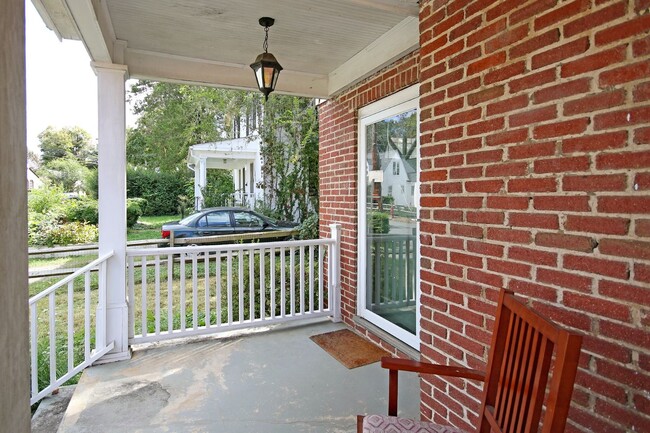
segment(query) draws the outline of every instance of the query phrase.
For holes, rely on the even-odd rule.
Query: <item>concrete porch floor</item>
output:
[[[354,432],[357,413],[386,413],[388,373],[377,363],[349,370],[310,340],[310,336],[344,328],[345,325],[322,321],[284,324],[267,331],[220,338],[215,337],[153,345],[135,349],[131,360],[91,367],[84,372],[58,431],[63,433],[82,432],[275,432],[280,433],[303,432]],[[416,375],[400,373],[400,415],[419,418],[419,382]]]

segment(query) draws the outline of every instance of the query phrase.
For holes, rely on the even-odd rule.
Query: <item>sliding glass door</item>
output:
[[[360,110],[359,135],[359,219],[359,314],[376,325],[410,345],[419,349],[419,331],[418,308],[419,297],[418,258],[418,135],[417,90],[408,89]]]

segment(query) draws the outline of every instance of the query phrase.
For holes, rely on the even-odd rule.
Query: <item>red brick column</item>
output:
[[[529,300],[531,305],[551,318],[585,334],[582,358],[567,431],[592,432],[650,431],[650,36],[650,4],[647,0],[422,1],[420,19],[421,142],[422,270],[422,356],[432,361],[484,368],[498,287],[506,287]],[[467,429],[476,423],[480,387],[461,381],[423,380],[423,416]],[[475,399],[463,397],[466,386]]]

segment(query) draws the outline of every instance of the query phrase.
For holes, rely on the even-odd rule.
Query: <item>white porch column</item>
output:
[[[126,150],[125,123],[125,81],[128,71],[126,66],[112,64],[92,63],[98,79],[98,131],[99,135],[98,154],[99,216],[99,255],[114,251],[114,256],[108,260],[106,274],[107,282],[106,341],[115,343],[114,349],[99,361],[108,362],[130,358],[130,351],[128,345],[128,309],[126,299]]]
[[[0,261],[0,369],[2,377],[2,391],[0,395],[0,431],[26,433],[30,431],[29,391],[30,387],[29,378],[30,373],[27,262],[27,198],[26,157],[25,34],[24,0],[0,1],[0,39],[2,46],[0,53],[0,217],[3,223],[0,227],[0,238],[2,242],[2,257]]]
[[[194,181],[195,185],[195,206],[196,210],[201,210],[204,206],[205,201],[204,200],[203,191],[207,184],[207,173],[206,158],[199,158],[194,170],[195,177]]]

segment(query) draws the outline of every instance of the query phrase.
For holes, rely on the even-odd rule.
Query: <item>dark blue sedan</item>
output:
[[[250,210],[242,208],[222,208],[208,208],[191,215],[176,223],[169,223],[162,226],[162,237],[168,239],[173,231],[175,239],[207,236],[241,234],[294,229],[299,224],[287,222],[279,222]]]

